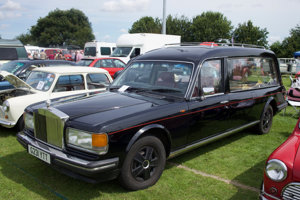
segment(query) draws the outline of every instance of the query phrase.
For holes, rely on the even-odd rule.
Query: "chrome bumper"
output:
[[[105,171],[105,172],[116,169],[118,166],[119,162],[119,158],[112,158],[104,160],[98,161],[92,161],[84,160],[74,156],[68,155],[61,151],[54,148],[41,143],[40,142],[33,139],[26,135],[22,132],[21,132],[17,134],[18,143],[19,142],[20,143],[27,149],[28,144],[44,151],[50,154],[51,156],[51,165],[56,165],[56,166],[65,168],[71,170],[75,173],[78,173],[83,175],[86,176],[100,173]]]
[[[12,122],[7,120],[1,119],[0,120],[0,125],[7,128],[11,128],[15,126],[16,124],[16,122]]]

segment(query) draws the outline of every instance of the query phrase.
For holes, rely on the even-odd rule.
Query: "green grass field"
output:
[[[53,169],[45,163],[27,154],[25,149],[18,143],[15,136],[16,132],[10,129],[0,128],[0,199],[26,200],[29,199],[76,199],[80,200],[85,199],[114,199],[118,200],[123,199],[161,199],[195,199],[211,200],[218,199],[222,200],[229,199],[233,200],[250,199],[258,199],[258,193],[262,180],[265,161],[271,152],[287,139],[292,132],[297,121],[297,117],[293,116],[294,112],[293,108],[288,107],[284,116],[282,111],[274,117],[273,125],[269,134],[263,135],[258,135],[254,132],[250,130],[246,130],[202,147],[168,161],[162,176],[156,185],[144,190],[132,192],[123,189],[116,180],[97,184],[91,184],[80,181],[61,174]],[[256,189],[256,191],[241,187],[234,183],[238,183]],[[288,86],[290,84],[288,78],[284,77],[284,84]],[[198,173],[204,173],[215,177],[208,177]],[[177,168],[176,164],[182,166]]]

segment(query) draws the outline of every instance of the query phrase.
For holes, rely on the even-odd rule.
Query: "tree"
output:
[[[231,21],[230,21],[220,13],[218,12],[213,12],[209,11],[201,14],[193,18],[191,28],[192,41],[214,41],[220,38],[230,38],[230,32],[231,32],[233,28],[231,25]]]
[[[141,18],[135,22],[133,24],[131,28],[128,32],[131,33],[161,33],[161,23],[158,17],[154,19],[155,18],[148,16],[146,16]]]
[[[191,28],[191,21],[186,17],[182,15],[180,18],[176,17],[171,17],[173,16],[169,15],[166,20],[166,30],[167,34],[177,35],[181,35],[181,41],[184,42],[188,42],[192,41]]]
[[[277,42],[273,43],[270,47],[272,51],[273,51],[276,53],[277,57],[286,58],[288,58],[293,57],[293,53],[300,50],[300,27],[298,24],[296,27],[290,30],[290,36],[286,38],[281,42],[283,43]]]
[[[249,21],[242,24],[238,24],[238,26],[234,31],[232,36],[234,40],[234,42],[238,43],[242,43],[249,44],[258,45],[266,47],[268,46],[267,37],[269,33],[266,28],[262,29],[261,29],[258,27],[253,25],[252,21],[249,20]]]
[[[29,33],[25,33],[27,34],[22,34],[16,37],[16,39],[20,40],[24,45],[30,44],[32,45],[36,45],[36,44],[31,36],[31,34]]]
[[[76,9],[72,9],[64,11],[57,9],[56,10],[49,12],[47,16],[43,18],[38,19],[37,24],[31,27],[29,34],[22,34],[18,37],[24,44],[29,43],[41,46],[60,45],[58,46],[67,45],[77,45],[83,48],[85,43],[95,39],[95,37],[92,32],[91,24],[88,19],[82,11]],[[32,42],[23,42],[26,41],[31,41]]]

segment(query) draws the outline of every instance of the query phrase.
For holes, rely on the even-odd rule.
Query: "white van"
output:
[[[116,43],[117,48],[114,51],[111,56],[112,57],[117,57],[126,63],[132,58],[141,54],[143,54],[151,50],[163,47],[167,44],[179,44],[181,41],[181,36],[173,35],[154,34],[146,33],[137,33],[133,34],[122,34],[118,39]]]
[[[84,50],[84,56],[87,57],[109,57],[113,51],[116,47],[116,44],[114,43],[101,42],[95,41],[91,41],[93,42],[89,42],[85,43]]]

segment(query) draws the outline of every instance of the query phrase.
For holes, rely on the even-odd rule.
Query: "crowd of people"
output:
[[[42,49],[39,53],[36,51],[33,52],[33,53],[29,51],[27,53],[29,59],[38,60],[44,60],[48,59],[53,60],[67,60],[76,62],[80,61],[83,57],[83,51],[81,50],[71,50],[67,53],[64,53],[63,50],[56,51],[58,52],[56,53],[48,53],[48,56],[44,49]]]

